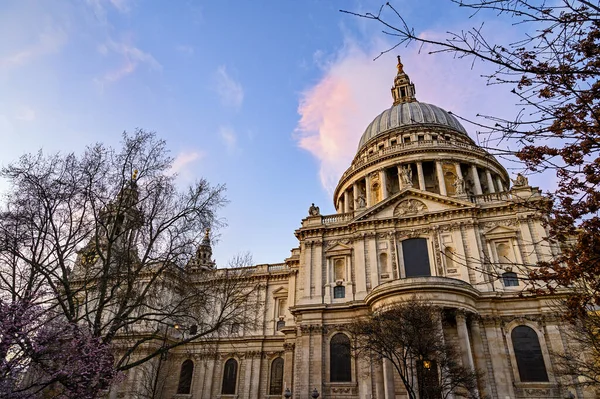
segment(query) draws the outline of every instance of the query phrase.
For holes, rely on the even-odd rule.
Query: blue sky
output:
[[[0,7],[0,166],[40,148],[47,152],[78,152],[95,141],[117,144],[123,131],[138,127],[155,131],[169,143],[182,186],[201,176],[214,183],[225,183],[230,204],[220,213],[228,225],[217,232],[214,256],[221,266],[236,253],[250,251],[256,263],[280,263],[298,243],[293,234],[313,201],[324,214],[334,213],[331,193],[340,175],[349,165],[363,130],[376,115],[391,105],[390,87],[395,73],[395,54],[399,54],[417,89],[417,98],[471,118],[480,113],[508,116],[515,111],[508,87],[487,87],[480,76],[488,67],[443,55],[427,55],[427,51],[405,46],[374,62],[373,57],[393,44],[375,23],[340,13],[338,9],[377,11],[380,2],[347,0],[263,1],[37,0],[4,0]],[[447,0],[397,1],[393,3],[421,34],[439,38],[445,31],[465,29],[479,22]],[[495,18],[485,26],[492,38],[508,39],[514,32],[505,21]],[[475,139],[475,128],[466,126]]]

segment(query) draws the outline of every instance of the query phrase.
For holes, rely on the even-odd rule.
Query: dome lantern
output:
[[[394,85],[391,89],[393,100],[394,100],[393,105],[397,105],[402,103],[406,103],[413,102],[417,101],[415,96],[416,92],[414,85],[410,80],[409,76],[403,71],[403,65],[400,56],[398,56],[397,59],[398,60],[397,67],[398,72],[394,80]]]

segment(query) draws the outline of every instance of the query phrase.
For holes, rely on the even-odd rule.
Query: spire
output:
[[[201,242],[196,251],[196,255],[188,264],[188,269],[192,269],[209,270],[215,268],[215,263],[212,259],[212,249],[210,239],[210,228],[206,228],[204,236]]]
[[[412,84],[408,75],[404,72],[403,67],[400,56],[397,57],[398,62],[397,65],[397,74],[394,80],[394,85],[391,89],[392,95],[394,100],[393,105],[397,105],[403,103],[412,102],[417,101],[415,97],[416,90],[415,89],[414,84]]]

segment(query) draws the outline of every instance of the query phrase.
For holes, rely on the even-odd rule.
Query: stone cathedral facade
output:
[[[552,354],[568,348],[564,328],[553,314],[552,300],[523,294],[525,286],[522,278],[530,267],[557,254],[558,249],[546,241],[542,215],[530,205],[546,199],[519,174],[512,181],[505,169],[493,156],[475,144],[457,118],[437,106],[417,101],[415,89],[399,60],[392,90],[393,105],[375,118],[362,135],[353,161],[341,177],[334,193],[337,214],[323,216],[314,204],[295,232],[299,245],[283,263],[252,266],[254,278],[261,283],[262,327],[252,331],[232,329],[231,334],[214,345],[217,356],[201,356],[201,346],[177,347],[169,355],[162,398],[203,398],[240,399],[282,398],[288,388],[293,398],[309,398],[315,388],[322,398],[355,399],[406,398],[404,387],[390,364],[341,354],[337,350],[348,346],[351,339],[344,326],[370,310],[374,311],[417,295],[440,308],[444,338],[457,345],[463,365],[482,371],[479,390],[492,399],[585,397],[582,391],[561,389]],[[209,273],[214,269],[208,237],[201,247],[202,256],[196,273]],[[139,385],[140,374],[133,370],[121,387],[133,394]]]

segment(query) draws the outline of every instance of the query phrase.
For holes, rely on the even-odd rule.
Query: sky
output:
[[[45,153],[81,153],[88,144],[99,142],[117,146],[123,132],[141,128],[155,132],[167,141],[181,188],[202,176],[214,184],[226,184],[229,203],[219,214],[227,224],[214,233],[213,256],[221,267],[237,253],[250,252],[255,264],[283,262],[298,242],[294,235],[312,202],[319,206],[322,214],[335,214],[332,193],[340,176],[350,164],[364,129],[377,115],[392,105],[390,90],[396,70],[396,55],[401,55],[406,70],[417,89],[417,100],[437,105],[470,120],[481,114],[511,117],[517,109],[509,86],[488,86],[482,76],[491,66],[455,58],[447,54],[428,54],[430,49],[403,45],[374,61],[375,57],[395,44],[392,37],[383,34],[378,23],[339,12],[340,9],[376,12],[381,3],[373,0],[234,1],[72,0],[3,0],[0,4],[0,167],[41,148]],[[489,40],[508,40],[519,32],[500,17],[479,14],[474,17],[447,0],[404,0],[391,2],[422,37],[444,37],[445,32],[467,29],[484,21]],[[464,123],[472,138],[478,140],[475,126]]]

